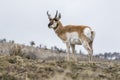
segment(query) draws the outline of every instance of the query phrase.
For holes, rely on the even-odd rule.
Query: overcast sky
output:
[[[49,11],[53,17],[57,9],[61,14],[62,16],[61,20],[64,26],[65,25],[70,24],[81,25],[85,25],[89,26],[95,30],[96,34],[94,44],[94,52],[95,54],[99,53],[108,52],[120,52],[120,0],[0,0],[0,39],[5,38],[8,40],[15,40],[15,42],[23,44],[29,44],[29,43],[32,39],[37,45],[42,44],[47,45],[50,49],[50,47],[55,45],[59,47],[60,48],[65,48],[65,44],[58,38],[52,29],[50,29],[47,27],[48,23],[48,18],[46,14],[46,11],[49,10]],[[79,49],[79,47],[76,48]]]

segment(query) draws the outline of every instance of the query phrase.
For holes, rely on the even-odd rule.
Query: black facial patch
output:
[[[54,18],[55,21],[58,21],[58,19]]]
[[[50,26],[53,24],[53,21],[52,21],[47,25]]]

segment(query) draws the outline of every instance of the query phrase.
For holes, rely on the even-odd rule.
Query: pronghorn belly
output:
[[[70,39],[70,44],[80,44],[81,46],[81,43],[79,39]]]
[[[79,36],[77,32],[72,32],[70,33],[66,33],[67,38],[67,42],[69,42],[71,44],[77,44],[81,45],[80,37]]]

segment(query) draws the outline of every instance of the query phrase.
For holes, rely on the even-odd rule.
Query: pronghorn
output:
[[[48,13],[48,10],[47,13],[49,21],[48,27],[50,28],[54,28],[53,29],[59,38],[65,43],[66,43],[67,55],[67,60],[69,60],[70,49],[71,47],[73,55],[75,62],[77,59],[75,55],[75,45],[83,45],[86,50],[88,51],[89,57],[89,61],[92,61],[93,48],[92,46],[95,35],[95,32],[93,31],[92,30],[89,26],[77,25],[79,26],[75,25],[69,25],[63,26],[60,20],[61,16],[60,12],[59,15],[57,10],[54,18],[50,17],[52,16]]]

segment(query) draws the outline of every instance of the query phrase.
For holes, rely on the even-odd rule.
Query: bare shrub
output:
[[[25,47],[27,48],[23,48],[22,51],[22,57],[24,57],[28,59],[33,59],[33,60],[37,59],[37,52],[38,54],[37,50],[32,47]]]
[[[37,54],[36,56],[34,52],[30,52],[28,53],[23,54],[23,58],[24,57],[28,59],[33,59],[33,60],[37,59]]]
[[[16,55],[22,56],[20,55],[22,55],[21,52],[22,54],[22,49],[21,45],[17,44],[13,44],[10,48],[9,52],[11,56]]]

